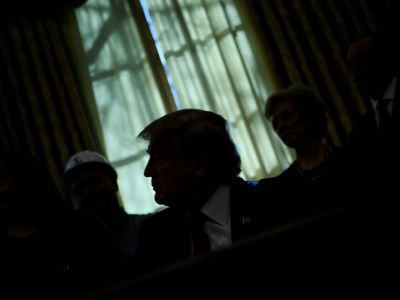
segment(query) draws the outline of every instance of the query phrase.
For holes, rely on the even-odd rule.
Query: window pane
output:
[[[143,171],[147,162],[146,143],[141,143],[136,140],[136,136],[149,122],[166,113],[164,105],[162,100],[136,25],[130,13],[130,9],[125,1],[91,0],[75,12],[77,18],[92,82],[99,118],[106,147],[106,154],[112,164],[116,167],[121,198],[126,209],[130,213],[142,214],[152,212],[160,207],[153,200],[153,192],[149,179],[144,177]]]

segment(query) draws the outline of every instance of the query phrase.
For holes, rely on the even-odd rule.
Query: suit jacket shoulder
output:
[[[260,230],[256,212],[258,211],[258,206],[259,196],[257,193],[256,185],[259,183],[255,181],[247,181],[238,177],[231,184],[231,224],[232,238],[233,242],[249,237],[256,233]]]

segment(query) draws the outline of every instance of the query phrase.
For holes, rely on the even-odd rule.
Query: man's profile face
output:
[[[162,140],[164,141],[156,143],[150,141],[147,151],[150,157],[143,174],[147,177],[151,177],[151,182],[155,195],[155,201],[159,204],[169,206],[179,205],[188,198],[190,198],[194,181],[194,163],[182,157],[177,149],[176,143],[170,140],[164,139]]]
[[[374,45],[374,39],[371,37],[364,37],[356,41],[351,44],[348,50],[347,57],[349,66],[353,80],[357,87],[363,90],[368,90],[369,87],[376,85],[383,73],[380,69],[381,65],[376,48]]]

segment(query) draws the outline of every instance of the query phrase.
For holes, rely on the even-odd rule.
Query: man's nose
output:
[[[144,170],[144,176],[147,177],[152,177],[153,173],[153,171],[152,162],[150,158],[149,161],[148,161],[146,166]]]

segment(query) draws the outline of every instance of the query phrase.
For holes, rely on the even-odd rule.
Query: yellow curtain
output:
[[[2,70],[0,81],[0,147],[4,149],[18,147],[31,152],[47,166],[61,193],[59,179],[65,164],[70,155],[81,149],[89,149],[101,151],[101,138],[97,135],[99,131],[95,123],[87,118],[89,108],[86,103],[89,103],[90,91],[82,88],[82,73],[78,72],[79,64],[70,50],[70,41],[73,35],[74,21],[71,7],[67,7],[63,10],[53,10],[27,11],[18,6],[18,0],[15,4],[15,10],[3,10],[1,15],[0,48],[0,65]]]

